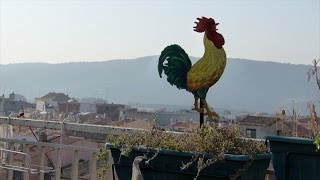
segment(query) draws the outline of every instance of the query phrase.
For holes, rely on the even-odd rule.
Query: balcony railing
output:
[[[0,124],[5,125],[21,126],[48,129],[57,130],[61,130],[61,126],[63,125],[63,130],[79,131],[83,132],[92,133],[96,133],[108,135],[120,135],[121,133],[128,132],[128,133],[132,132],[143,131],[143,129],[131,128],[127,128],[111,126],[103,125],[97,125],[81,123],[75,123],[59,121],[32,119],[11,118],[5,117],[1,117],[0,115]]]
[[[46,173],[54,173],[55,179],[57,180],[61,179],[61,157],[60,150],[62,151],[69,150],[73,151],[72,170],[71,175],[71,179],[78,180],[79,152],[87,152],[91,154],[89,164],[90,179],[95,180],[97,172],[96,171],[97,163],[96,156],[99,150],[96,148],[90,148],[78,146],[67,145],[63,145],[51,143],[41,142],[36,142],[21,140],[7,139],[1,138],[0,141],[8,143],[8,147],[9,153],[7,153],[6,162],[2,164],[1,168],[7,169],[7,176],[8,180],[13,180],[13,171],[18,171],[23,173],[23,179],[28,180],[31,173],[32,174],[38,174],[40,180],[44,179]],[[29,155],[31,148],[35,149],[39,153],[38,160],[39,164],[32,164],[30,159],[33,158]],[[54,160],[53,167],[49,167],[47,161],[48,160],[45,154],[49,152],[53,152]],[[19,156],[18,152],[26,153],[26,156]],[[17,145],[23,148],[20,150],[14,149]],[[6,152],[2,151],[2,153],[6,153]],[[18,156],[16,158],[13,156]]]
[[[7,170],[7,180],[13,180],[14,171],[21,172],[24,180],[28,180],[33,174],[37,174],[38,178],[41,180],[45,179],[46,173],[53,173],[56,180],[60,179],[64,176],[61,173],[61,152],[68,151],[72,151],[73,156],[72,160],[70,177],[73,180],[79,179],[79,158],[80,153],[90,153],[89,168],[89,179],[93,180],[97,180],[97,162],[96,157],[99,150],[98,148],[93,148],[45,142],[38,142],[14,139],[10,139],[3,137],[0,140],[3,144],[0,151],[1,155],[3,161],[0,168]],[[57,130],[93,133],[98,133],[104,135],[119,135],[124,132],[133,132],[140,131],[143,129],[127,128],[121,128],[112,126],[85,124],[74,123],[59,121],[38,120],[30,119],[13,118],[5,117],[0,117],[0,124],[3,126],[19,126],[37,128]],[[30,155],[32,151],[38,151],[32,154],[38,154],[37,164],[32,164],[31,158],[35,158]],[[53,157],[53,163],[50,160],[51,166],[48,166],[48,154]]]

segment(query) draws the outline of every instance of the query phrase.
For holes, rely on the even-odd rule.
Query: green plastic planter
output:
[[[277,136],[267,136],[265,139],[269,141],[270,149],[272,153],[272,161],[276,176],[277,180],[320,180],[320,152],[316,152],[316,147],[313,143],[312,139],[300,138]]]
[[[270,153],[265,154],[260,154],[253,157],[242,155],[225,155],[223,161],[210,165],[202,170],[198,179],[203,180],[210,180],[214,179],[219,180],[229,180],[229,176],[235,175],[238,170],[244,167],[245,163],[252,159],[252,162],[242,174],[236,180],[265,180],[266,170],[269,165],[271,157]],[[197,173],[197,168],[195,164],[185,170],[181,171],[182,162],[185,163],[190,162],[194,154],[186,152],[180,152],[168,150],[160,150],[156,157],[146,165],[144,160],[139,165],[142,175],[145,180],[194,180]],[[110,144],[106,144],[106,148],[110,148],[114,163],[112,166],[113,172],[117,174],[119,180],[130,180],[132,175],[132,164],[135,157],[147,154],[151,158],[158,150],[145,148],[133,149],[129,156],[120,156],[120,149]]]

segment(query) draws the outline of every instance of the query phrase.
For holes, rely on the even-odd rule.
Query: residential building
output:
[[[147,112],[145,109],[137,108],[126,108],[123,113],[124,115],[125,113],[125,118],[128,119],[138,119],[151,120],[154,115],[154,112],[149,110]]]
[[[171,122],[190,121],[198,122],[199,116],[199,114],[198,113],[184,110],[180,110],[182,111],[170,112],[162,111],[158,111],[153,115],[158,118],[157,119],[159,123],[160,126],[167,126],[171,124],[173,123]]]
[[[113,121],[118,121],[123,118],[120,117],[121,113],[125,108],[125,105],[121,104],[110,104],[104,103],[102,104],[96,104],[97,114],[99,115],[103,115],[105,119],[106,118],[109,117]]]
[[[17,94],[13,92],[10,94],[9,95],[9,100],[12,101],[22,101],[26,102],[27,100],[23,95]]]
[[[12,114],[17,114],[25,109],[30,108],[35,108],[35,104],[20,100],[18,99],[24,99],[20,97],[24,97],[22,95],[18,95],[13,92],[9,96],[9,98],[5,98],[4,93],[0,98],[0,114],[8,116],[9,114],[14,113]]]
[[[289,119],[282,120],[276,117],[272,117],[252,116],[249,115],[238,119],[237,124],[239,125],[240,129],[240,133],[245,136],[250,138],[254,138],[261,139],[268,135],[280,135],[300,137],[311,137],[311,128],[305,117],[300,123],[300,120],[296,122],[295,120]]]
[[[58,110],[58,103],[65,102],[66,102],[71,99],[69,96],[63,93],[59,93],[51,92],[46,95],[40,98],[35,98],[36,105],[36,109],[42,112],[42,111],[46,111],[48,107],[52,107],[54,110]]]
[[[283,132],[287,132],[291,129],[290,128],[287,124],[282,124],[280,118],[272,117],[253,116],[247,115],[247,116],[240,118],[237,122],[240,128],[240,133],[246,137],[251,138],[263,139],[265,136],[270,135],[279,135]]]
[[[66,101],[67,102],[58,102],[58,113],[79,113],[80,111],[80,103],[74,100],[75,101],[70,102]]]
[[[80,112],[84,112],[97,113],[97,110],[96,103],[90,103],[84,102],[80,102]]]

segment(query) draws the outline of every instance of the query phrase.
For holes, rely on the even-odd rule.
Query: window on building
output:
[[[246,137],[251,138],[256,138],[256,129],[246,129]]]

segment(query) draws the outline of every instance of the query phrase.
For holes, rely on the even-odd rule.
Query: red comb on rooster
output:
[[[196,24],[195,28],[194,26],[194,31],[201,33],[201,32],[205,32],[208,39],[212,41],[215,45],[218,48],[222,48],[225,42],[223,36],[217,32],[217,28],[216,28],[219,23],[217,23],[211,18],[201,17],[203,18],[198,18],[196,19],[200,22],[195,22]]]
[[[196,26],[194,27],[194,31],[199,32],[203,32],[207,29],[213,29],[218,30],[214,28],[218,25],[219,25],[219,23],[215,23],[215,21],[211,18],[201,17],[203,18],[198,18],[196,19],[200,22],[195,22]]]

